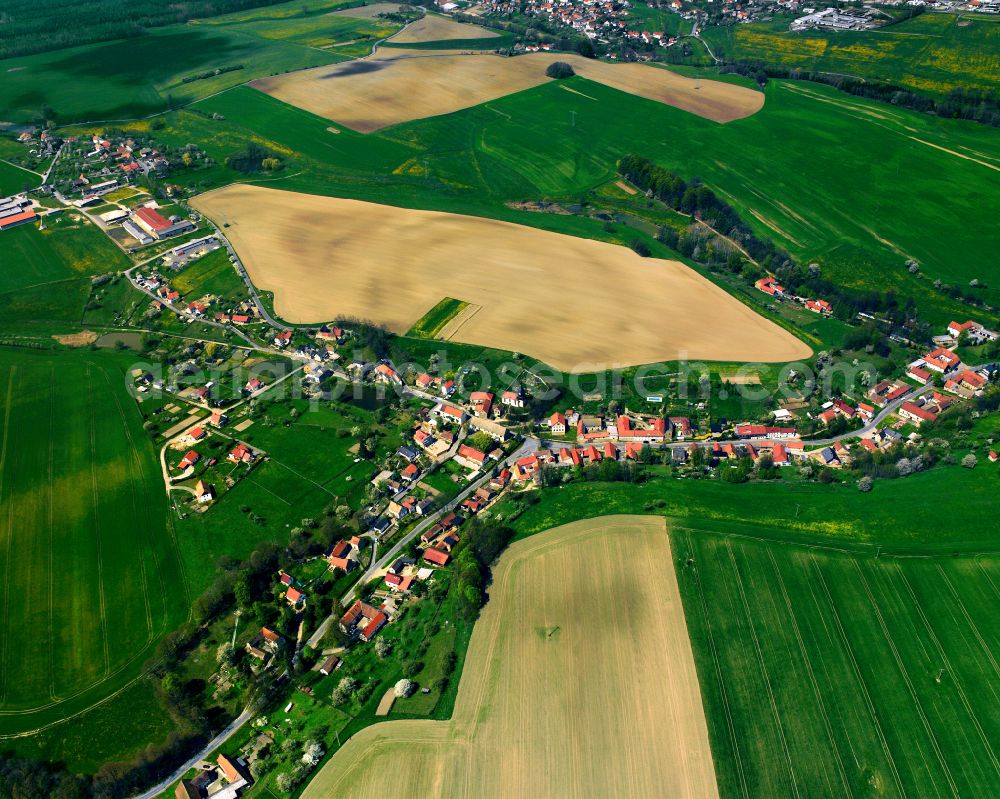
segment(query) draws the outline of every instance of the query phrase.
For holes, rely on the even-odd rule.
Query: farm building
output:
[[[144,230],[155,239],[164,239],[194,229],[194,224],[190,221],[174,217],[167,219],[154,209],[150,208],[140,208],[135,210],[131,222]]]

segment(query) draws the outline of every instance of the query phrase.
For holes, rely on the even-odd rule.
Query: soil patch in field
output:
[[[72,347],[82,347],[87,346],[99,339],[97,333],[87,330],[71,334],[54,335],[51,337],[61,344]]]
[[[628,248],[490,219],[294,193],[247,185],[235,185],[196,197],[191,205],[211,218],[228,220],[227,234],[257,286],[274,293],[275,312],[291,323],[310,324],[347,316],[373,319],[402,335],[448,293],[482,309],[447,332],[454,340],[530,354],[563,371],[587,371],[688,358],[724,361],[786,362],[810,356],[811,348],[681,263],[639,256]],[[443,267],[461,263],[460,271]]]
[[[549,82],[544,70],[555,60],[550,53],[535,53],[507,58],[489,54],[463,55],[451,53],[381,49],[367,59],[272,76],[253,81],[250,85],[279,99],[360,132],[371,132],[394,124],[452,112]],[[558,59],[570,63],[580,76],[622,91],[679,108],[720,123],[751,116],[763,106],[764,94],[741,86],[710,80],[689,78],[662,68],[637,63],[613,64],[562,53]]]
[[[509,797],[573,797],[711,799],[719,796],[698,680],[664,520],[649,517],[613,516],[569,524],[513,544],[497,564],[487,604],[473,632],[451,721],[396,720],[377,724],[358,733],[328,762],[305,790],[304,799],[383,797],[390,794],[457,799],[505,799]]]

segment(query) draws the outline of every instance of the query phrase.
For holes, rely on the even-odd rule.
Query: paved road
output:
[[[206,745],[201,751],[186,762],[168,777],[157,785],[140,794],[133,796],[132,799],[154,799],[165,792],[187,772],[214,750],[221,746],[245,724],[253,715],[247,708],[221,732]]]
[[[203,216],[206,221],[210,224],[216,237],[221,241],[228,252],[236,270],[243,280],[251,298],[257,306],[259,315],[271,326],[280,330],[293,330],[290,326],[280,322],[271,315],[262,301],[239,256],[220,228],[211,220]]]

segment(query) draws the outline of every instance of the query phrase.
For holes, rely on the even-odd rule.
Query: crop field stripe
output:
[[[142,460],[138,456],[130,428],[119,398],[112,386],[107,371],[101,370],[111,398],[113,398],[124,435],[128,445],[128,458],[138,479],[128,479],[132,511],[132,518],[138,521],[142,517],[136,495],[138,487],[145,485],[145,476]],[[147,644],[152,640],[154,632],[153,621],[150,599],[149,581],[146,565],[146,553],[139,550],[138,555],[147,630]],[[159,576],[160,572],[155,546],[150,545],[149,551],[154,561],[154,570]],[[159,596],[165,600],[164,588],[161,577]]]
[[[699,606],[705,631],[711,650],[715,675],[726,718],[726,725],[733,762],[735,763],[742,796],[746,799],[750,798],[739,745],[739,740],[736,734],[732,710],[721,666],[720,657],[713,629],[700,573],[695,569],[693,574],[698,590]],[[689,556],[695,551],[690,530],[684,530],[685,545]],[[715,752],[716,762],[722,760],[720,753]]]
[[[848,637],[834,598],[831,593],[824,574],[814,554],[810,554],[810,565],[824,594],[828,608],[833,618],[841,644],[850,661],[857,683],[861,689],[869,716],[881,745],[885,760],[892,772],[899,796],[906,796],[907,792],[904,788],[886,736],[881,724],[873,701],[853,648]]]
[[[944,663],[948,673],[952,678],[963,706],[976,731],[996,774],[1000,777],[1000,764],[987,736],[963,687],[960,673],[953,665],[946,650],[935,632],[926,615],[917,596],[905,574],[897,565],[895,572],[906,591],[912,607],[918,615],[939,656]],[[961,606],[961,600],[955,595],[956,602]],[[964,758],[964,762],[968,762],[968,758]]]
[[[958,797],[959,791],[944,757],[939,743],[922,704],[919,699],[913,683],[883,615],[882,610],[872,591],[869,583],[858,561],[854,560],[853,565],[867,596],[885,640],[888,645],[900,674],[905,684],[925,731],[937,757],[940,766],[953,796]]]
[[[96,404],[90,404],[90,465],[95,537],[97,553],[96,565],[97,571],[97,582],[99,602],[99,614],[105,663],[104,678],[108,676],[110,672],[109,631],[108,626],[103,569],[102,536],[101,528],[99,488],[96,467],[97,451]],[[88,396],[93,396],[93,385],[91,371],[89,364],[85,373],[87,382]]]
[[[4,549],[3,607],[0,616],[0,676],[0,707],[6,702],[7,680],[7,652],[10,626],[8,621],[10,586],[10,571],[13,531],[13,500],[8,497],[7,505],[8,509],[4,531],[5,542]],[[13,388],[17,370],[16,366],[9,367],[4,410],[4,420],[2,442],[0,442],[0,507],[2,507],[5,491],[9,487],[5,478],[11,415],[13,404]]]
[[[740,596],[756,654],[759,667],[767,692],[769,703],[781,743],[791,783],[793,794],[799,796],[799,791],[792,761],[770,679],[763,656],[762,650],[748,602],[745,589],[730,542],[727,538],[725,545],[736,581],[737,588]]]
[[[47,524],[48,560],[46,574],[48,585],[47,603],[48,607],[48,645],[49,697],[51,701],[56,699],[55,685],[54,606],[55,599],[54,562],[54,543],[55,529],[54,496],[55,437],[54,433],[56,418],[55,408],[56,404],[56,391],[49,392],[49,409],[48,430],[49,436],[47,482],[47,505],[48,515]],[[49,371],[49,385],[53,387],[57,385],[54,365]]]
[[[917,644],[921,655],[915,660],[911,657],[908,664],[910,673],[917,675],[924,674],[922,679],[914,678],[914,686],[943,753],[960,752],[964,755],[945,763],[954,778],[957,795],[981,795],[992,784],[982,767],[988,768],[989,755],[982,751],[974,730],[970,729],[969,721],[978,727],[978,720],[968,712],[971,719],[961,712],[961,696],[955,697],[950,690],[952,683],[961,691],[959,683],[963,675],[949,670],[949,684],[942,683],[940,688],[934,688],[930,678],[942,665],[943,652],[936,651],[934,637],[929,628],[921,623],[919,608],[909,601],[899,581],[900,564],[888,562],[880,568],[871,570],[871,585],[874,593],[880,597],[880,605],[894,621],[893,631],[901,646],[908,642]]]
[[[996,676],[1000,679],[1000,668],[994,655],[974,621],[956,589],[939,563],[936,568],[955,601],[971,631],[982,649],[985,656],[989,661]],[[987,579],[996,590],[992,580],[987,573]]]
[[[782,575],[774,556],[773,550],[769,548],[767,552],[776,578],[799,650],[801,658],[805,665],[813,692],[830,744],[830,750],[833,754],[836,762],[838,772],[845,792],[848,797],[853,797],[853,795],[840,752],[835,739],[829,714],[825,705],[805,643],[797,621],[794,609]]]
[[[796,712],[783,714],[781,718],[791,760],[796,768],[796,786],[815,784],[823,796],[843,796],[851,787],[836,784],[843,771],[836,742],[831,733],[826,742],[822,743],[823,729],[833,730],[822,702],[810,703],[808,689],[810,665],[806,659],[798,656],[800,643],[795,617],[791,616],[768,635],[759,637],[765,663],[783,663],[781,679],[773,682],[776,700],[781,707],[795,706]],[[788,612],[780,595],[782,588],[774,579],[765,555],[769,552],[756,545],[738,547],[733,554],[746,582],[748,606],[753,619],[784,618]]]

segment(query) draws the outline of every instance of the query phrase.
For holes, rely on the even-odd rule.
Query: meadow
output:
[[[3,552],[3,590],[0,606],[0,732],[4,736],[69,718],[127,686],[136,678],[158,639],[185,619],[191,599],[171,528],[166,523],[166,503],[157,462],[132,400],[125,392],[124,360],[111,353],[68,352],[43,354],[0,351],[0,389],[4,398],[0,448],[0,483],[5,511],[0,519]]]
[[[779,17],[772,21],[735,26],[706,28],[703,35],[718,56],[736,60],[760,60],[768,63],[889,82],[926,93],[942,95],[955,88],[995,91],[1000,89],[1000,23],[983,15],[960,15],[944,13],[925,13],[912,19],[870,31],[789,31],[789,17]]]
[[[469,303],[449,297],[445,297],[419,319],[405,335],[420,338],[435,339],[444,327],[467,307]]]
[[[602,518],[552,530],[512,546],[497,562],[489,600],[476,625],[467,653],[453,715],[449,721],[396,721],[370,726],[350,739],[305,789],[305,799],[333,796],[379,797],[394,789],[416,796],[483,797],[528,796],[714,797],[718,792],[695,669],[676,581],[668,565],[672,553],[663,520],[627,516]]]

